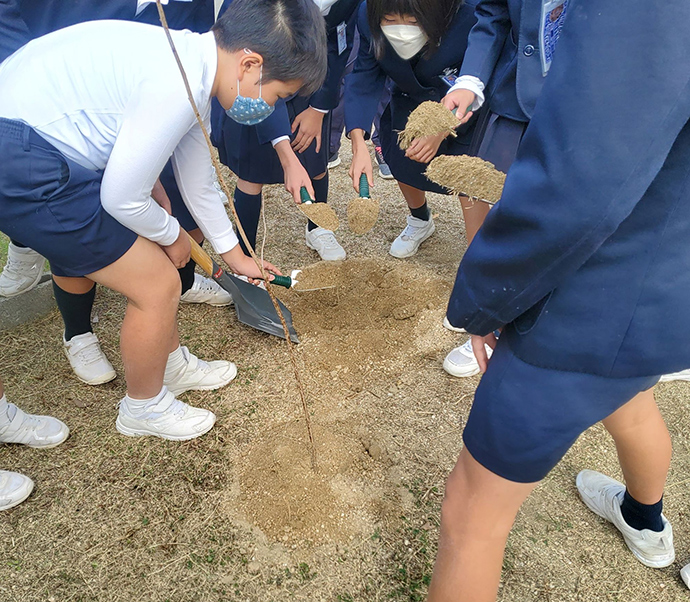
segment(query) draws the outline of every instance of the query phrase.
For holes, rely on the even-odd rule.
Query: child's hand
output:
[[[292,143],[292,148],[297,152],[302,153],[309,147],[313,140],[316,140],[316,152],[319,153],[321,146],[321,135],[323,120],[325,114],[310,107],[305,110],[296,116],[292,124],[292,133],[297,133]]]
[[[278,155],[283,168],[284,176],[285,188],[293,197],[295,203],[301,204],[300,189],[302,186],[306,187],[312,199],[315,195],[310,176],[297,157],[288,140],[286,139],[275,145],[275,149]]]
[[[484,336],[471,335],[472,346],[473,352],[480,368],[481,372],[485,373],[488,367],[489,358],[485,346],[486,343],[491,349],[495,349],[498,339],[492,332],[488,335]]]
[[[188,263],[191,257],[191,245],[186,231],[180,228],[180,232],[176,241],[171,245],[161,247],[168,256],[176,268],[182,268]]]
[[[374,186],[373,177],[373,171],[371,158],[363,136],[363,130],[352,130],[351,135],[353,155],[349,174],[352,179],[355,191],[359,194],[359,182],[361,174],[365,172],[370,187]]]
[[[408,158],[421,163],[429,163],[436,155],[441,144],[447,135],[446,133],[433,136],[428,136],[421,138],[416,138],[408,148],[405,153]]]
[[[309,192],[310,196],[313,200],[315,194],[313,188],[311,180],[306,170],[298,160],[295,163],[290,165],[284,172],[285,188],[293,196],[295,203],[299,204],[301,203],[300,192],[300,188],[304,186]]]
[[[451,111],[457,109],[456,116],[459,120],[457,125],[461,125],[467,122],[473,114],[473,112],[466,110],[476,101],[476,94],[470,90],[460,89],[446,95],[441,101],[442,104]]]
[[[221,256],[232,272],[246,276],[251,280],[254,285],[264,281],[259,268],[251,257],[244,254],[240,246],[238,244],[232,249]],[[272,264],[264,260],[263,263],[264,269],[273,274],[282,275],[281,271]],[[269,280],[273,279],[272,275]]]

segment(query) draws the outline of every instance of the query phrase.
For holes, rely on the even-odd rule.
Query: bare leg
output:
[[[615,441],[619,460],[629,493],[634,499],[643,504],[655,504],[661,499],[670,463],[672,451],[670,436],[654,399],[653,388],[639,394],[603,421],[603,423]]]
[[[398,185],[410,209],[415,209],[423,206],[426,201],[425,192],[408,185],[398,182]]]
[[[501,573],[502,563],[506,541],[519,508],[537,484],[527,484],[508,481],[487,470],[474,459],[467,450],[463,448],[456,465],[448,479],[442,509],[439,548],[427,602],[491,602],[495,600]]]
[[[132,247],[116,262],[88,276],[92,280],[119,292],[128,297],[128,304],[121,331],[121,350],[125,371],[128,395],[136,399],[145,399],[153,397],[159,393],[163,384],[163,376],[169,352],[177,347],[176,311],[180,295],[180,280],[175,268],[161,248],[153,242],[139,237]]]
[[[262,193],[263,184],[259,184],[250,182],[240,179],[238,179],[237,183],[237,187],[243,192],[250,195],[256,195]]]
[[[461,205],[465,224],[467,241],[469,245],[482,225],[491,207],[489,204],[479,201],[474,201],[464,196],[459,197]]]
[[[69,277],[55,276],[54,274],[53,279],[60,289],[72,294],[84,294],[90,291],[95,285],[94,281],[84,277]]]
[[[200,228],[196,228],[196,229],[189,231],[188,232],[189,235],[199,244],[203,243],[204,237],[203,233]]]

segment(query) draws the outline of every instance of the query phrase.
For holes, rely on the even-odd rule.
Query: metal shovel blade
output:
[[[284,339],[285,333],[271,298],[265,290],[229,274],[227,274],[214,263],[213,279],[222,287],[232,295],[238,320],[243,324]],[[290,333],[290,340],[294,343],[300,343],[295,328],[292,324],[292,315],[287,307],[278,298],[278,303]]]
[[[226,273],[214,262],[213,266],[214,270],[212,277],[221,287],[232,295],[238,319],[241,323],[275,336],[285,338],[285,333],[274,306],[267,291],[259,287]],[[291,313],[282,302],[277,300],[288,328],[291,341],[297,344],[299,340],[293,325]]]
[[[224,272],[210,256],[195,242],[193,238],[189,237],[192,259],[225,290],[232,295],[238,319],[241,323],[275,336],[285,338],[285,333],[278,315],[267,291],[264,289]],[[291,342],[300,343],[294,328],[290,311],[278,300],[279,305],[288,328]]]

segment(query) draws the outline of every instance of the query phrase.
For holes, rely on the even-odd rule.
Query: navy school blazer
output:
[[[309,105],[315,108],[326,110],[332,110],[338,105],[339,97],[339,86],[353,45],[357,10],[361,0],[338,0],[324,18],[326,27],[328,52],[328,69],[325,81],[321,88],[310,97]],[[263,144],[282,136],[291,136],[291,125],[285,101],[278,101],[274,113],[256,126],[259,142]],[[338,28],[341,23],[345,23],[346,46],[340,53],[338,41]],[[226,0],[222,9],[233,0]]]
[[[505,117],[525,122],[531,118],[545,78],[542,74],[539,39],[542,0],[480,0],[476,8],[477,23],[469,34],[468,45],[460,74],[478,77],[485,85],[491,111]]]
[[[481,336],[507,324],[504,335],[514,353],[525,362],[550,369],[574,371],[610,377],[628,377],[657,375],[690,367],[690,144],[690,39],[685,28],[669,28],[669,23],[690,23],[690,3],[680,0],[657,3],[632,0],[623,8],[618,0],[574,0],[569,10],[556,55],[516,159],[507,176],[503,197],[492,211],[462,259],[448,308],[449,321]],[[664,39],[651,55],[644,40]]]
[[[345,79],[345,116],[346,132],[360,128],[369,135],[387,77],[393,81],[393,94],[405,94],[419,103],[429,100],[440,101],[450,87],[440,78],[447,70],[457,75],[465,54],[467,37],[476,20],[474,13],[476,0],[467,0],[458,10],[439,46],[429,58],[422,57],[405,60],[400,57],[386,40],[384,54],[379,62],[371,50],[371,34],[367,17],[366,2],[362,3],[358,13],[357,24],[360,35],[359,52],[352,71]]]
[[[0,62],[28,41],[59,29],[86,21],[106,19],[118,19],[160,25],[156,4],[149,4],[140,14],[136,15],[137,0],[72,0],[68,2],[64,0],[0,0]],[[214,22],[214,0],[196,0],[185,2],[172,0],[164,8],[169,26],[173,29],[189,29],[200,33],[208,31]]]

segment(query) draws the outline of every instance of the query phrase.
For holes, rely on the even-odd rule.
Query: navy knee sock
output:
[[[430,210],[426,201],[421,207],[417,208],[409,208],[411,215],[414,217],[424,221],[429,221],[430,217],[431,217]]]
[[[315,194],[315,202],[320,202],[327,203],[329,187],[329,175],[327,170],[323,178],[317,180],[313,179],[312,184]],[[308,230],[311,231],[318,226],[311,221],[308,221]]]
[[[10,239],[12,244],[17,247],[20,248],[27,248],[26,245],[24,245],[17,241],[13,239]]]
[[[95,297],[96,288],[95,283],[90,291],[82,294],[75,294],[62,290],[53,279],[53,288],[55,300],[62,316],[65,327],[65,340],[69,341],[75,336],[81,335],[92,331],[91,322],[91,313]]]
[[[182,268],[179,268],[178,271],[180,277],[181,283],[181,294],[183,295],[192,288],[194,283],[196,262],[192,259]]]
[[[621,513],[626,523],[631,527],[638,530],[647,529],[657,532],[662,531],[664,527],[661,517],[663,506],[663,497],[659,502],[649,505],[640,503],[631,496],[626,489],[621,507]]]
[[[256,239],[261,209],[261,201],[262,197],[261,193],[255,195],[247,194],[236,187],[234,194],[234,205],[245,233],[251,245],[255,248],[256,244]],[[240,238],[240,244],[245,254],[249,253],[241,237]]]

